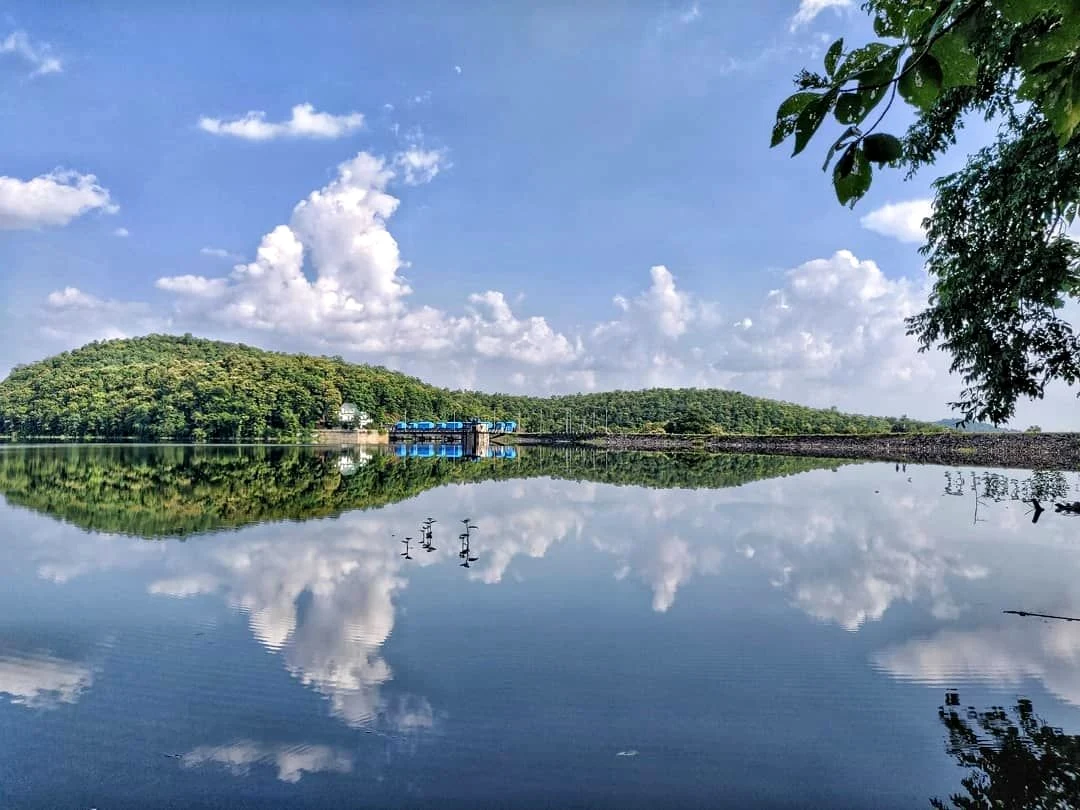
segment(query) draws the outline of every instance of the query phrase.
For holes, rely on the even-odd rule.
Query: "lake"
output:
[[[1043,746],[1075,746],[1080,729],[1080,623],[1003,613],[1012,610],[1080,617],[1080,517],[1055,512],[1051,500],[1077,499],[1078,475],[751,456],[674,456],[546,448],[480,461],[410,457],[358,448],[0,447],[0,808],[27,808],[680,807],[925,808],[955,792],[993,730],[1024,724]],[[422,521],[433,518],[430,552],[422,544]],[[1029,497],[1048,508],[1033,524]]]

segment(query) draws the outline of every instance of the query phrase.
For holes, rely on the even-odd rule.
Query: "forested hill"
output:
[[[517,419],[525,431],[651,430],[690,433],[855,433],[934,429],[929,425],[898,419],[861,416],[804,407],[717,389],[651,389],[542,398],[445,390],[382,367],[346,363],[342,359],[270,352],[247,346],[180,336],[153,335],[139,338],[98,342],[14,370],[0,385],[0,435],[201,440],[248,438],[294,439],[305,430],[333,423],[343,402],[355,403],[380,425],[403,417],[440,419],[477,417]]]

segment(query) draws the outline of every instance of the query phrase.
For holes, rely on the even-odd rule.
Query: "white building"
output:
[[[360,410],[354,403],[346,402],[340,406],[338,413],[338,420],[341,424],[359,429],[366,429],[372,420],[367,413]]]

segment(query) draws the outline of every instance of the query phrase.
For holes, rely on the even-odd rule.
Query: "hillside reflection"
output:
[[[1080,552],[1072,519],[1049,512],[1033,527],[1023,495],[1070,496],[1070,474],[963,473],[963,498],[942,491],[941,468],[883,465],[831,467],[828,462],[784,458],[582,453],[524,453],[515,461],[463,462],[346,454],[282,448],[220,449],[119,447],[0,451],[0,490],[11,505],[2,515],[13,527],[0,561],[52,589],[102,588],[97,580],[119,575],[154,605],[212,606],[241,621],[238,631],[258,654],[231,665],[272,668],[293,689],[318,698],[329,724],[347,734],[358,728],[406,746],[442,735],[486,689],[472,680],[440,693],[442,669],[459,643],[478,659],[495,660],[513,639],[484,637],[505,618],[538,610],[530,581],[544,580],[565,621],[596,611],[623,635],[649,624],[678,648],[700,626],[717,635],[742,624],[748,645],[730,658],[784,674],[797,697],[806,661],[789,671],[791,638],[814,639],[824,652],[858,650],[857,667],[880,684],[910,681],[937,692],[960,684],[1018,692],[1038,687],[1048,716],[1080,707],[1080,626],[1003,613],[1007,610],[1080,617]],[[363,758],[334,740],[271,739],[247,731],[192,741],[176,751],[179,767],[237,774],[270,773],[287,783],[318,773],[342,777],[363,768]],[[0,693],[7,704],[59,714],[105,687],[97,659],[89,653],[0,639]],[[539,657],[590,656],[589,646],[565,648],[543,612],[537,614]],[[469,527],[470,568],[462,568],[457,533]],[[191,542],[149,542],[145,539],[198,534]],[[449,617],[429,636],[424,625],[443,613]],[[401,556],[403,536],[414,538],[410,559]],[[972,498],[981,501],[978,523],[971,522]],[[979,719],[959,714],[979,736]]]
[[[359,450],[329,451],[292,447],[102,446],[0,447],[0,492],[10,504],[25,507],[89,530],[146,537],[179,537],[271,521],[311,519],[336,515],[346,511],[379,507],[409,499],[427,490],[448,484],[545,477],[662,488],[722,488],[851,462],[745,455],[609,453],[538,449],[509,458],[460,460],[441,458],[398,458],[395,453]]]

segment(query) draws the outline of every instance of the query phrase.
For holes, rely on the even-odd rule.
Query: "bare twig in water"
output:
[[[1032,498],[1024,502],[1032,505],[1033,509],[1032,508],[1033,516],[1032,523],[1035,524],[1037,523],[1041,514],[1045,511],[1040,502],[1036,499]]]
[[[1073,622],[1080,622],[1080,618],[1060,616],[1032,612],[1013,610],[1004,610],[1003,613],[1025,617],[1035,617]]]

